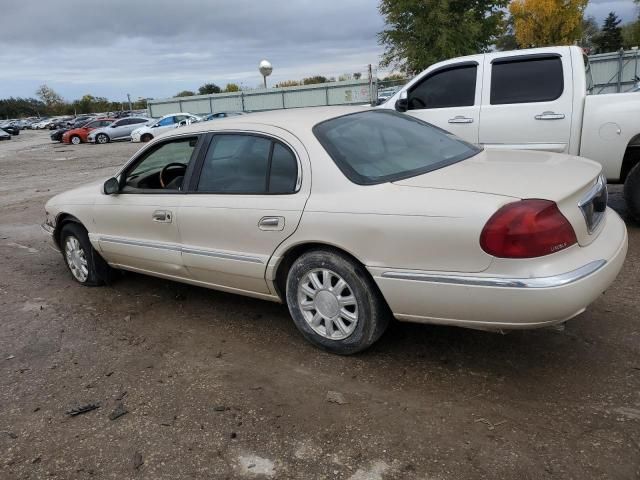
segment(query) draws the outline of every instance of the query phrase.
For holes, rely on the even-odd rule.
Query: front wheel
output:
[[[60,235],[60,245],[65,262],[74,279],[80,284],[88,286],[95,286],[102,285],[106,281],[110,280],[114,272],[102,258],[93,248],[89,240],[87,232],[81,225],[74,223],[68,223],[62,227]]]
[[[380,337],[387,327],[390,315],[388,308],[376,286],[366,270],[359,264],[340,252],[329,250],[316,250],[304,254],[295,261],[290,270],[287,278],[286,297],[289,310],[296,326],[307,340],[319,347],[330,352],[344,355],[356,353],[369,347]]]
[[[79,136],[75,135],[73,136],[72,136],[70,140],[72,144],[77,145],[78,145],[81,143],[81,139]]]
[[[148,142],[153,139],[153,135],[149,134],[143,134],[140,139],[141,141],[141,142],[145,143]]]
[[[109,142],[109,138],[106,134],[102,133],[101,133],[96,136],[96,143],[101,144],[105,144]]]
[[[624,195],[627,206],[631,214],[637,222],[640,222],[640,163],[637,163],[632,169],[627,176],[624,185]]]

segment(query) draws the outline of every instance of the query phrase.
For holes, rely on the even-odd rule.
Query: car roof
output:
[[[255,125],[257,127],[267,125],[281,128],[293,132],[304,130],[308,131],[317,124],[326,120],[348,114],[371,109],[367,106],[330,106],[328,107],[315,107],[284,109],[253,113],[249,115],[243,115],[228,117],[222,122],[210,122],[194,123],[180,128],[173,133],[199,133],[223,129],[231,129],[234,125],[243,126]]]

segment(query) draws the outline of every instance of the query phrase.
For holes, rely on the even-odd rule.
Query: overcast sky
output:
[[[32,96],[39,85],[46,83],[67,99],[78,98],[86,93],[122,101],[129,92],[133,99],[140,97],[164,98],[186,89],[195,90],[204,83],[212,81],[221,86],[233,82],[252,88],[262,82],[256,66],[263,57],[269,59],[275,67],[269,83],[317,74],[336,76],[345,72],[365,71],[367,64],[378,64],[382,50],[377,44],[376,33],[383,29],[383,20],[377,12],[377,0],[112,0],[98,2],[83,0],[54,0],[45,2],[30,0],[0,0],[0,98],[11,96]],[[626,21],[634,20],[637,9],[631,0],[592,0],[586,12],[600,21],[612,10]]]

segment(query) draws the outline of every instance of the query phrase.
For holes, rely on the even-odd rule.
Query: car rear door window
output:
[[[564,88],[563,81],[563,72],[561,58],[557,56],[551,57],[537,57],[510,59],[509,57],[492,61],[492,66],[490,96],[491,105],[522,103],[543,102],[555,100],[561,96]]]
[[[204,159],[197,187],[198,192],[245,194],[287,194],[295,191],[298,173],[297,168],[297,161],[293,153],[288,148],[277,142],[267,138],[255,135],[229,134],[223,134],[215,136]]]
[[[474,106],[477,71],[477,65],[455,66],[433,73],[411,88],[408,93],[409,110],[470,106]]]
[[[275,143],[273,149],[269,178],[269,185],[268,189],[269,193],[290,193],[295,190],[297,181],[297,160],[291,151],[279,143]]]

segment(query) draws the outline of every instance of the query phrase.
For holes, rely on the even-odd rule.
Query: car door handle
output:
[[[467,117],[460,115],[453,117],[448,120],[448,123],[453,124],[466,124],[473,123],[473,118]]]
[[[157,210],[153,212],[152,216],[152,220],[156,222],[165,223],[171,223],[172,221],[172,214],[170,211],[162,210]]]
[[[565,115],[561,113],[557,113],[550,111],[546,111],[541,114],[536,115],[535,118],[537,120],[557,120],[564,119]]]
[[[280,231],[284,229],[284,223],[285,225],[284,217],[274,216],[267,216],[261,218],[258,224],[259,229],[267,231]]]

